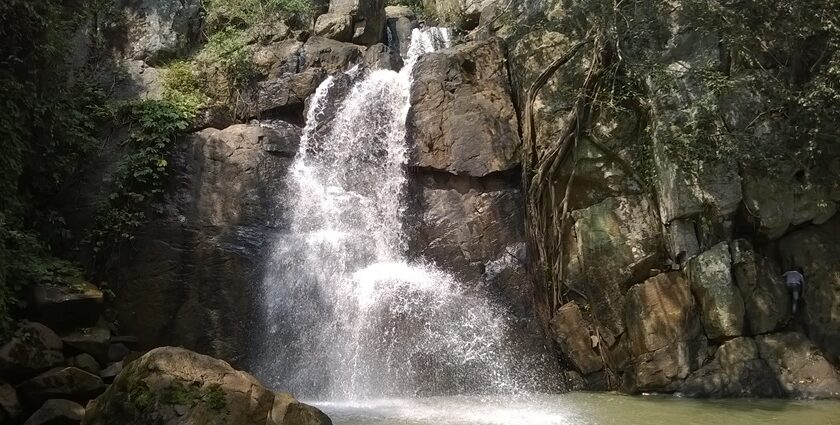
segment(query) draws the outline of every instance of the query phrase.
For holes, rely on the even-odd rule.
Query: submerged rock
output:
[[[108,390],[89,405],[82,423],[86,425],[137,424],[158,423],[192,425],[235,424],[248,425],[331,425],[329,418],[315,408],[301,404],[287,394],[276,394],[266,388],[255,378],[247,373],[235,370],[225,362],[180,348],[164,347],[153,350],[126,366]]]

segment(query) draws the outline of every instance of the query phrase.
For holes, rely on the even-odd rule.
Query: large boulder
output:
[[[705,361],[707,344],[688,282],[680,273],[672,272],[653,277],[643,283],[633,286],[627,293],[627,304],[625,312],[627,331],[626,335],[631,361],[630,389],[638,391],[676,390],[681,382],[692,371],[697,369]]]
[[[318,17],[315,24],[314,30],[317,35],[343,42],[349,42],[353,37],[353,33],[354,27],[352,17],[347,15],[327,13]]]
[[[350,42],[363,45],[374,45],[382,40],[386,16],[385,15],[384,0],[331,0],[328,13],[322,15],[317,18],[314,30],[317,35],[328,37],[339,41]]]
[[[747,213],[746,218],[753,222],[759,234],[767,238],[774,239],[780,237],[792,226],[797,226],[806,223],[822,224],[831,218],[838,210],[837,202],[840,198],[840,185],[831,167],[810,168],[803,166],[807,161],[789,159],[775,163],[772,169],[742,166],[744,203]],[[837,153],[823,152],[822,156],[826,158],[837,157]],[[817,183],[821,180],[828,183]]]
[[[403,65],[403,61],[398,52],[385,44],[381,43],[378,43],[366,49],[364,56],[364,64],[367,70],[377,70],[382,69],[399,71]]]
[[[20,384],[17,389],[21,396],[31,404],[37,405],[53,398],[68,399],[80,402],[84,402],[99,395],[105,390],[105,386],[100,377],[74,367],[58,367],[43,373]]]
[[[739,291],[733,281],[731,269],[732,262],[728,243],[723,242],[691,260],[688,265],[688,275],[691,282],[692,292],[699,302],[704,329],[709,339],[716,340],[743,335],[745,324],[745,309],[743,300]]]
[[[200,0],[119,0],[114,7],[121,16],[117,22],[124,37],[113,37],[124,42],[116,47],[127,58],[146,61],[151,64],[174,57],[187,51],[200,34],[202,5]]]
[[[836,363],[840,363],[840,264],[837,260],[840,256],[840,216],[820,226],[809,227],[789,234],[780,241],[779,246],[783,265],[787,268],[797,266],[804,268],[805,281],[801,311],[802,318],[808,329],[808,334],[815,343],[824,349],[831,360]]]
[[[166,200],[162,216],[149,224],[133,241],[133,251],[125,251],[115,264],[109,279],[115,290],[114,310],[122,332],[138,337],[140,349],[170,344],[177,344],[230,360],[242,360],[246,352],[246,340],[251,320],[254,282],[260,278],[259,266],[267,241],[266,234],[284,225],[280,200],[283,195],[286,172],[297,149],[299,129],[283,123],[258,125],[235,125],[224,130],[208,129],[193,134],[180,141],[172,158],[172,190]]]
[[[91,355],[86,353],[82,353],[68,360],[68,365],[76,367],[92,374],[99,375],[101,371],[99,362]]]
[[[309,38],[303,46],[302,59],[302,66],[304,69],[313,68],[321,68],[329,74],[333,74],[347,70],[353,64],[360,62],[363,56],[364,48],[352,44],[339,42],[322,37],[314,36]]]
[[[275,79],[290,74],[301,72],[300,65],[303,52],[304,42],[297,39],[286,39],[280,41],[262,46],[258,46],[253,53],[252,60],[256,70],[261,77],[268,79]]]
[[[786,323],[790,315],[790,297],[781,276],[781,271],[776,263],[770,259],[756,252],[748,241],[741,239],[731,242],[732,272],[745,306],[746,317],[750,332],[754,335],[772,332]]]
[[[23,322],[15,333],[10,341],[0,347],[0,376],[13,380],[25,379],[50,368],[60,364],[65,360],[62,351],[63,345],[61,339],[51,330],[40,323],[28,322]]]
[[[835,368],[829,363],[816,346],[800,333],[789,332],[757,336],[756,341],[760,355],[775,373],[780,384],[788,396],[808,398],[840,398],[840,376]]]
[[[511,100],[502,41],[496,37],[477,42],[471,42],[457,47],[423,55],[414,66],[410,100],[411,107],[407,124],[408,138],[416,148],[412,160],[415,165],[456,174],[478,177],[515,168],[519,163],[520,143],[516,113]]]
[[[85,413],[85,408],[73,401],[60,399],[53,399],[45,402],[23,425],[72,425],[79,424],[83,418]]]
[[[306,101],[316,90],[327,74],[321,69],[315,68],[299,73],[285,75],[281,77],[255,83],[243,92],[237,112],[243,117],[247,118],[264,116],[264,114],[276,111],[281,113],[288,112],[302,111]]]
[[[592,333],[592,327],[584,318],[581,310],[576,302],[571,302],[559,308],[551,323],[554,338],[561,350],[571,361],[577,371],[584,375],[590,374],[600,370],[604,367],[603,360],[593,348]]]
[[[21,415],[23,410],[16,391],[10,384],[0,381],[0,423],[15,423],[14,421]]]
[[[90,283],[81,281],[72,285],[63,286],[48,284],[38,284],[33,288],[32,305],[33,314],[36,319],[56,330],[68,330],[78,327],[93,326],[99,318],[104,298],[103,292]]]
[[[409,47],[413,30],[418,27],[417,17],[413,10],[409,7],[405,6],[388,6],[385,8],[386,16],[386,26],[390,36],[389,45],[399,52],[401,56],[405,57],[408,52]]]
[[[576,250],[586,283],[582,288],[576,288],[586,295],[601,323],[618,336],[624,328],[624,294],[628,287],[649,277],[652,270],[664,263],[661,252],[662,240],[654,205],[647,196],[629,196],[608,199],[593,206],[572,212],[577,245]]]
[[[65,345],[74,349],[80,352],[89,354],[95,357],[99,362],[103,362],[107,361],[111,335],[110,330],[98,327],[82,328],[66,334],[62,336],[62,340]]]
[[[330,420],[316,409],[301,404],[288,394],[276,394],[266,388],[254,377],[244,372],[235,370],[225,362],[180,348],[164,347],[155,349],[126,366],[107,391],[89,405],[82,423],[86,425],[135,424],[159,423],[189,425],[237,424],[246,425],[330,425]]]
[[[743,337],[739,337],[726,342],[718,348],[712,361],[690,375],[685,381],[680,390],[684,394],[693,397],[782,397],[784,393],[775,373],[759,355],[759,351],[753,339]]]
[[[477,26],[482,12],[485,8],[494,4],[502,4],[507,3],[499,0],[423,0],[426,9],[433,11],[434,15],[454,24],[465,30],[471,30]]]

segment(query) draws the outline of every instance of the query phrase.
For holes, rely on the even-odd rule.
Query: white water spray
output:
[[[277,238],[263,282],[263,318],[268,328],[257,348],[256,373],[265,381],[305,398],[342,399],[463,393],[498,393],[527,389],[528,383],[516,365],[525,361],[506,346],[510,317],[477,289],[467,289],[448,274],[429,265],[407,262],[404,229],[407,146],[405,137],[412,69],[420,55],[449,46],[449,34],[443,29],[414,30],[403,71],[378,70],[367,73],[355,69],[324,81],[312,98],[298,156],[292,167],[291,232]],[[353,84],[342,100],[339,80]]]

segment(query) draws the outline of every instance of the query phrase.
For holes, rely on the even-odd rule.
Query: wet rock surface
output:
[[[510,89],[503,60],[504,48],[500,39],[491,39],[470,43],[422,56],[413,70],[414,80],[411,91],[411,107],[407,124],[409,141],[416,147],[412,159],[414,165],[461,175],[480,177],[518,167],[520,144],[516,114],[510,99]]]
[[[239,124],[223,130],[209,129],[191,135],[178,146],[174,158],[173,192],[167,201],[163,218],[152,222],[137,239],[134,252],[126,253],[112,279],[118,296],[113,305],[124,333],[138,336],[141,349],[173,343],[182,345],[229,360],[242,360],[245,354],[247,329],[249,321],[251,293],[266,240],[264,234],[271,229],[283,226],[282,212],[275,209],[274,199],[281,195],[285,173],[297,148],[299,128],[286,124],[276,126]]]

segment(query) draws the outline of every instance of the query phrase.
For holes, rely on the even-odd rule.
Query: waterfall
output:
[[[511,319],[502,307],[493,304],[481,291],[461,283],[433,265],[407,260],[404,226],[407,147],[405,137],[412,69],[419,55],[449,46],[449,34],[445,29],[430,28],[414,31],[402,71],[353,69],[324,81],[311,99],[300,149],[291,170],[290,231],[276,238],[262,284],[261,314],[267,328],[257,341],[255,373],[266,382],[305,398],[336,399],[358,399],[395,396],[477,393],[504,393],[527,389],[531,378],[523,376],[522,355],[512,352],[507,341]]]

